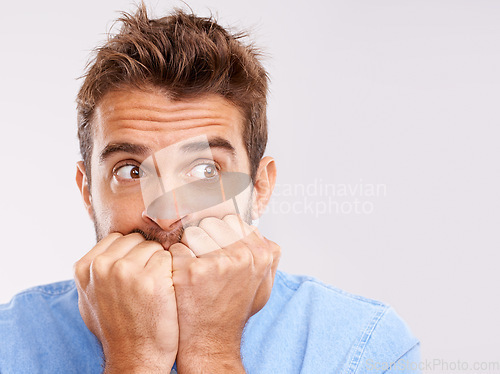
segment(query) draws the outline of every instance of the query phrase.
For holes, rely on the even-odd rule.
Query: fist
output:
[[[211,357],[230,360],[239,358],[241,337],[244,326],[249,318],[263,307],[269,298],[280,255],[280,247],[262,236],[256,228],[245,223],[238,215],[228,215],[221,219],[210,217],[204,218],[197,227],[186,227],[181,243],[173,244],[170,248],[173,260],[173,279],[177,301],[180,335],[177,363],[179,370],[186,369],[194,356],[198,362]]]
[[[89,329],[102,343],[106,363],[106,372],[133,372],[134,367],[146,372],[159,371],[170,371],[177,353],[179,332],[177,318],[177,309],[172,277],[172,257],[159,243],[145,240],[142,235],[136,233],[124,236],[118,233],[113,233],[103,239],[74,266],[74,272],[79,298],[79,308],[82,318]]]

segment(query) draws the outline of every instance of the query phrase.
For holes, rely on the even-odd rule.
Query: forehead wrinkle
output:
[[[118,128],[122,128],[142,130],[150,130],[154,131],[170,129],[180,130],[213,125],[222,125],[240,131],[244,122],[244,117],[239,107],[219,95],[208,95],[192,98],[177,100],[173,100],[161,93],[137,90],[129,91],[116,90],[106,94],[96,109],[96,119],[108,129],[101,129],[113,131]],[[164,127],[166,123],[174,124],[174,126]]]
[[[159,122],[164,123],[179,122],[199,120],[203,121],[222,122],[236,122],[238,118],[231,118],[234,116],[220,115],[216,112],[211,113],[207,112],[202,113],[198,112],[192,113],[173,113],[167,112],[163,113],[144,111],[132,110],[128,112],[124,111],[125,112],[114,113],[105,119],[109,122],[130,121]]]
[[[229,116],[233,116],[233,113],[239,117],[240,112],[238,108],[229,102],[221,101],[222,99],[217,99],[209,98],[204,100],[190,101],[169,101],[161,100],[161,105],[154,102],[156,98],[152,98],[147,95],[134,96],[134,100],[121,99],[113,100],[113,96],[108,97],[107,100],[105,98],[99,107],[99,111],[102,116],[106,118],[112,118],[116,116],[140,116],[149,119],[163,121],[172,121],[186,117],[198,118],[207,117],[221,117],[220,112],[227,113],[226,109],[231,109]],[[233,109],[236,109],[236,113],[234,113]]]
[[[213,119],[209,119],[196,120],[188,119],[180,121],[171,121],[176,123],[177,126],[172,127],[170,126],[165,126],[170,122],[163,122],[140,119],[127,118],[122,120],[115,120],[116,124],[114,131],[131,130],[146,132],[159,132],[173,130],[189,130],[199,128],[205,128],[209,127],[220,128],[226,128],[233,123],[230,121],[222,121],[220,120],[215,123]]]
[[[154,132],[161,132],[168,136],[168,132],[173,131],[169,138],[183,138],[186,131],[190,132],[199,128],[213,129],[217,132],[226,133],[225,129],[241,137],[244,117],[239,108],[232,103],[221,97],[215,96],[209,96],[192,99],[176,101],[154,94],[138,91],[134,92],[111,92],[106,95],[96,109],[95,115],[97,120],[101,125],[94,128],[106,138],[111,136],[126,140],[133,136],[140,136],[141,132],[145,134],[150,134],[154,137],[150,141],[158,145],[162,142]],[[243,140],[235,142],[244,147]]]
[[[115,109],[126,109],[130,108],[141,109],[145,109],[153,111],[162,111],[162,109],[166,108],[170,111],[184,111],[193,109],[212,110],[216,106],[225,107],[229,107],[233,106],[229,103],[222,102],[218,100],[213,102],[215,100],[197,101],[162,101],[163,105],[152,105],[152,100],[146,100],[142,97],[134,100],[132,104],[126,100],[116,102],[111,106]]]

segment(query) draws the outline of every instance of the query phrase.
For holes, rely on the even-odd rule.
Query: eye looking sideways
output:
[[[190,168],[185,175],[190,178],[194,178],[196,180],[204,180],[211,181],[218,180],[220,170],[220,166],[215,162],[207,160],[203,160],[190,167]],[[148,177],[148,173],[138,165],[130,163],[126,163],[119,166],[113,170],[113,177],[119,182],[128,182],[138,180],[142,178]]]

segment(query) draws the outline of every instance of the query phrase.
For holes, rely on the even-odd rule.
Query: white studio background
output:
[[[270,139],[267,154],[276,158],[279,176],[276,196],[260,224],[262,232],[283,247],[281,270],[312,275],[345,290],[391,304],[421,340],[424,360],[499,361],[500,309],[499,287],[500,161],[499,99],[500,95],[500,2],[491,0],[445,1],[438,0],[350,1],[270,1],[198,0],[188,2],[198,14],[208,15],[210,9],[218,13],[221,24],[252,29],[254,38],[270,56],[264,61],[272,79],[269,109]],[[134,9],[129,0],[71,2],[30,0],[4,3],[0,18],[1,48],[0,70],[1,156],[5,167],[1,185],[0,302],[7,302],[13,294],[29,286],[72,278],[72,264],[95,244],[93,227],[82,206],[74,180],[75,162],[79,159],[74,98],[81,82],[75,79],[81,75],[91,49],[102,40],[120,10]],[[182,2],[158,1],[148,4],[157,15]]]

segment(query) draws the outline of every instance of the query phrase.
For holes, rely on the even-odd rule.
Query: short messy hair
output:
[[[117,22],[121,26],[118,33],[109,36],[107,42],[95,50],[95,55],[88,65],[83,76],[84,81],[77,96],[78,134],[81,155],[83,159],[89,184],[91,180],[91,158],[93,146],[92,120],[97,106],[105,94],[113,90],[130,87],[139,88],[156,88],[168,94],[171,99],[180,100],[205,94],[218,94],[233,103],[243,114],[244,121],[242,135],[250,163],[250,172],[253,182],[266,147],[268,134],[266,113],[268,84],[268,75],[259,59],[263,55],[251,42],[243,43],[248,35],[240,32],[232,33],[219,25],[213,17],[200,17],[177,8],[166,16],[156,19],[149,19],[144,3],[141,3],[134,14],[123,12]]]

